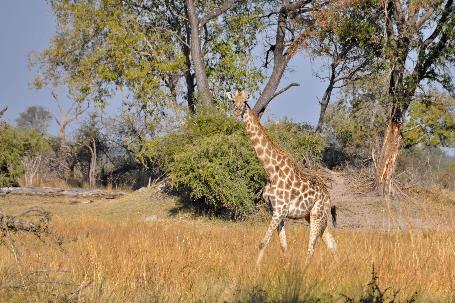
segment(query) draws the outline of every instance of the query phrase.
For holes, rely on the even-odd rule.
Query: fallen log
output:
[[[5,187],[0,189],[0,196],[3,196],[7,194],[15,195],[38,196],[57,196],[80,197],[91,197],[96,198],[115,199],[126,194],[122,192],[113,192],[103,191],[98,189],[94,190],[84,189],[66,189],[43,187],[38,188],[34,187]]]

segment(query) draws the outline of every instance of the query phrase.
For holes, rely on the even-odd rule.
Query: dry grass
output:
[[[287,267],[279,249],[278,241],[275,236],[266,254],[264,266],[261,272],[256,271],[254,264],[257,252],[257,245],[266,228],[266,224],[230,223],[216,221],[164,218],[165,211],[160,205],[147,205],[164,219],[151,222],[143,222],[142,215],[124,217],[127,212],[140,212],[139,196],[130,197],[132,206],[127,204],[127,199],[114,202],[97,202],[71,213],[82,205],[61,205],[47,201],[47,205],[57,213],[52,228],[65,238],[67,254],[60,252],[54,245],[42,243],[27,237],[20,237],[17,244],[23,254],[18,264],[5,244],[0,247],[0,302],[221,302],[272,301],[305,302],[317,297],[325,301],[342,301],[341,293],[355,298],[361,295],[370,278],[372,263],[376,267],[381,287],[400,290],[400,298],[407,298],[418,291],[417,301],[455,301],[455,232],[415,230],[388,232],[360,230],[334,230],[339,249],[335,260],[320,242],[309,268],[304,269],[307,228],[299,224],[292,224],[288,230],[291,263]],[[0,207],[16,210],[31,203],[6,203],[2,201]]]

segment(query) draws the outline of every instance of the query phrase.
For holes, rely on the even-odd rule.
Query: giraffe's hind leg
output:
[[[334,238],[330,232],[329,231],[327,227],[323,233],[322,237],[324,242],[331,253],[333,254],[336,252],[337,248],[336,242]]]
[[[277,229],[280,241],[280,245],[283,253],[286,257],[287,255],[288,248],[286,235],[285,230],[285,222],[283,218],[279,224]]]
[[[315,245],[318,237],[322,236],[326,228],[327,224],[327,215],[325,215],[323,211],[317,208],[313,208],[309,216],[310,230],[308,246],[307,257],[306,262],[308,262],[314,253]]]

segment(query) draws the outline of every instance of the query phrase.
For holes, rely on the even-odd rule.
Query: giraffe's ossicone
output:
[[[263,191],[263,199],[271,204],[273,212],[271,223],[259,246],[259,253],[257,264],[261,264],[265,249],[270,242],[273,232],[277,230],[283,252],[287,255],[287,243],[285,231],[285,218],[299,219],[304,218],[310,223],[310,231],[307,255],[307,262],[313,254],[316,241],[318,237],[322,237],[329,250],[335,253],[336,248],[335,240],[328,230],[328,219],[331,213],[331,199],[325,184],[318,178],[305,173],[298,167],[287,153],[273,143],[256,115],[247,104],[248,94],[243,91],[226,95],[234,102],[235,114],[243,120],[244,126],[260,162],[263,166],[268,176],[268,182]],[[336,214],[332,214],[334,220]]]

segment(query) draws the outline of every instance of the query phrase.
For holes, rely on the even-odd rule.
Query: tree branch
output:
[[[297,83],[292,83],[288,85],[282,89],[278,91],[274,94],[270,100],[274,99],[274,98],[283,93],[292,87],[296,87],[301,85]]]
[[[453,4],[453,0],[447,0],[445,7],[440,19],[433,32],[422,44],[419,51],[416,65],[411,77],[415,83],[414,84],[415,87],[423,78],[427,72],[433,61],[439,57],[446,46],[448,38],[448,33],[451,29],[449,28],[451,23],[449,18],[453,18],[453,11],[454,9]],[[439,40],[433,47],[428,47],[441,33],[442,30],[443,32]]]
[[[283,5],[283,10],[288,11],[286,12],[296,10],[302,8],[313,1],[314,0],[302,0],[292,3],[287,3]]]
[[[423,48],[424,48],[433,42],[440,33],[446,23],[447,19],[451,14],[453,12],[453,8],[452,3],[453,5],[453,0],[448,0],[446,3],[444,10],[438,23],[432,34],[423,42]]]
[[[418,31],[423,25],[423,24],[431,18],[434,12],[434,8],[430,8],[421,18],[417,20],[415,26]]]
[[[231,8],[235,3],[236,2],[240,0],[225,0],[223,4],[219,7],[213,10],[212,12],[208,13],[200,19],[199,23],[199,27],[203,27],[206,23],[215,18],[216,18]]]
[[[0,119],[8,109],[8,107],[6,106],[1,110],[0,111]]]
[[[208,106],[213,102],[212,96],[210,90],[206,70],[205,72],[204,56],[201,49],[201,40],[200,35],[199,20],[197,16],[196,8],[193,0],[185,0],[186,10],[187,16],[189,21],[190,37],[190,51],[196,78],[196,82],[198,90],[200,94],[201,99],[202,103]]]

